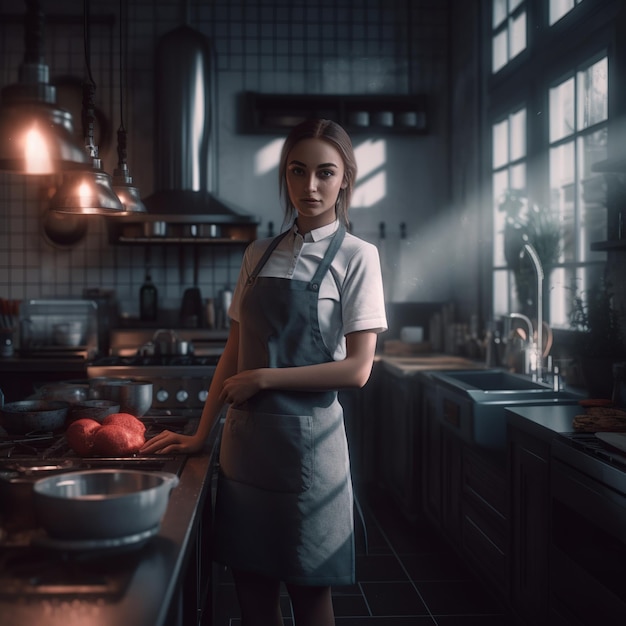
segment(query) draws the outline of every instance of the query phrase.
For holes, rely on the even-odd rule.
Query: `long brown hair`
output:
[[[336,217],[348,227],[349,226],[348,211],[357,174],[357,166],[354,151],[350,137],[344,129],[337,123],[326,119],[309,119],[299,124],[292,129],[283,144],[279,167],[279,183],[280,195],[284,203],[285,220],[287,224],[296,212],[295,208],[289,197],[286,180],[287,160],[290,152],[299,141],[312,138],[324,140],[333,146],[341,155],[344,166],[344,179],[345,187],[340,189],[336,204]]]

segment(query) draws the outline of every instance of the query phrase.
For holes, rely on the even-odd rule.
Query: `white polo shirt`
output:
[[[318,299],[318,316],[323,339],[337,361],[346,357],[345,335],[357,331],[370,330],[378,333],[387,329],[387,324],[380,262],[377,248],[372,244],[347,233],[321,284]],[[323,257],[340,223],[337,221],[309,232],[303,236],[299,233],[295,224],[291,228],[291,232],[281,241],[260,272],[260,276],[265,276],[310,281]],[[255,241],[249,245],[245,252],[237,284],[234,291],[229,315],[235,322],[240,320],[240,302],[245,283],[273,238],[266,238]]]

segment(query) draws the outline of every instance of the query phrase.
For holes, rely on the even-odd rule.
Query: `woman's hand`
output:
[[[243,403],[263,388],[263,379],[265,368],[242,371],[226,379],[223,384],[220,398],[223,402],[235,405]]]
[[[140,450],[140,454],[153,454],[184,453],[191,454],[199,451],[203,445],[203,440],[199,439],[195,436],[184,435],[165,430],[156,435],[145,443]]]

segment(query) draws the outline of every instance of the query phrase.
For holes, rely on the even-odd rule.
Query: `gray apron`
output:
[[[228,409],[222,434],[215,517],[215,560],[233,568],[255,572],[290,583],[302,585],[341,585],[354,583],[353,497],[343,413],[336,391],[291,391],[270,390],[259,392],[245,403]],[[345,228],[340,226],[311,282],[258,276],[261,269],[286,232],[274,239],[250,276],[241,300],[239,371],[267,367],[301,366],[333,361],[332,352],[323,342],[318,319],[318,289],[345,235]]]

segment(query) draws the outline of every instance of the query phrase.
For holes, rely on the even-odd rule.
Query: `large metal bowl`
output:
[[[157,527],[166,511],[171,491],[179,482],[178,476],[172,473],[132,470],[96,469],[59,474],[36,481],[33,487],[34,508],[37,520],[51,538],[77,541],[120,538],[139,534]]]
[[[0,410],[0,423],[8,433],[23,435],[31,433],[58,431],[65,425],[67,415],[70,404],[64,401],[24,400],[5,404]]]

